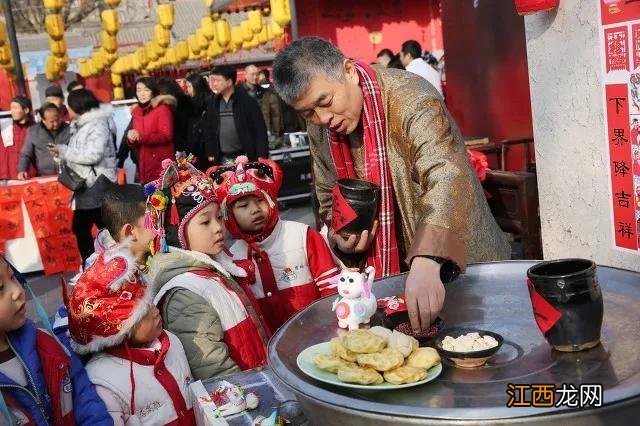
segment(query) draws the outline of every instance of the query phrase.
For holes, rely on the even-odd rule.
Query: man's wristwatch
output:
[[[413,258],[414,259],[417,257],[421,257],[430,259],[441,265],[440,272],[440,278],[443,284],[449,283],[456,279],[460,275],[461,271],[460,267],[452,260],[437,256],[425,255],[418,255]]]

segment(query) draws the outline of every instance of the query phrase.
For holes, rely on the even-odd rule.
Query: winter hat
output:
[[[249,162],[247,156],[238,156],[235,161],[234,165],[210,168],[207,173],[211,176],[216,194],[220,203],[225,225],[233,237],[239,239],[246,239],[250,237],[240,229],[234,216],[228,212],[232,204],[241,198],[251,195],[264,199],[270,207],[270,214],[261,236],[250,236],[258,241],[267,237],[275,226],[278,220],[277,195],[282,183],[282,170],[276,162],[270,160],[260,159],[256,162]]]
[[[163,170],[158,180],[148,183],[145,187],[145,194],[147,198],[147,210],[145,216],[145,226],[155,231],[157,236],[151,253],[168,252],[168,245],[188,249],[188,243],[185,229],[188,222],[201,210],[217,200],[210,178],[192,165],[193,155],[182,152],[177,152],[175,161],[168,159],[163,160],[162,165]]]
[[[103,252],[78,278],[70,296],[64,295],[68,311],[69,329],[73,350],[80,354],[94,353],[119,345],[128,337],[133,328],[147,313],[151,305],[151,290],[141,279],[136,261],[129,253],[125,242]]]

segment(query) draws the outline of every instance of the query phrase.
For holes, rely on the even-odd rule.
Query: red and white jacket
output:
[[[271,266],[271,271],[265,269],[266,265],[254,257],[250,259],[249,246],[245,240],[235,240],[229,248],[235,262],[249,273],[247,283],[258,302],[263,315],[272,331],[276,330],[297,312],[316,300],[336,293],[336,286],[332,281],[339,271],[335,263],[330,249],[321,234],[302,223],[283,220],[279,220],[269,237],[258,243],[259,248],[266,252]]]
[[[191,375],[187,359],[179,339],[170,332],[164,331],[160,338],[160,350],[117,347],[96,355],[87,363],[86,370],[90,379],[96,386],[96,391],[103,399],[116,424],[139,425],[194,425],[195,421],[188,386],[191,380]],[[134,409],[130,409],[133,401]]]
[[[261,337],[253,318],[247,311],[246,303],[253,303],[250,299],[245,302],[230,286],[223,275],[211,269],[196,269],[177,275],[165,283],[155,297],[154,304],[158,305],[169,290],[176,288],[183,288],[193,292],[208,301],[218,314],[224,334],[224,341],[228,348],[229,354],[235,363],[243,370],[254,368],[266,364],[267,360],[265,342]],[[197,252],[182,250],[192,256],[197,256],[204,263],[215,263],[207,256]],[[263,320],[262,315],[256,309],[257,321]],[[218,270],[222,267],[216,264]],[[171,247],[175,251],[181,250]]]

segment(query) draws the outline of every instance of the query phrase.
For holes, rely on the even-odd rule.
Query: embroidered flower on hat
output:
[[[161,191],[157,190],[153,192],[153,193],[149,199],[149,203],[153,206],[156,211],[165,211],[169,202],[169,198]]]

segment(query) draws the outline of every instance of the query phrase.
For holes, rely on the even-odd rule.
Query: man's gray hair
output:
[[[307,89],[312,79],[316,76],[322,76],[334,80],[344,80],[344,54],[332,44],[322,38],[314,37],[305,37],[291,43],[278,53],[273,66],[273,83],[277,92],[285,102],[290,104],[300,98]]]

